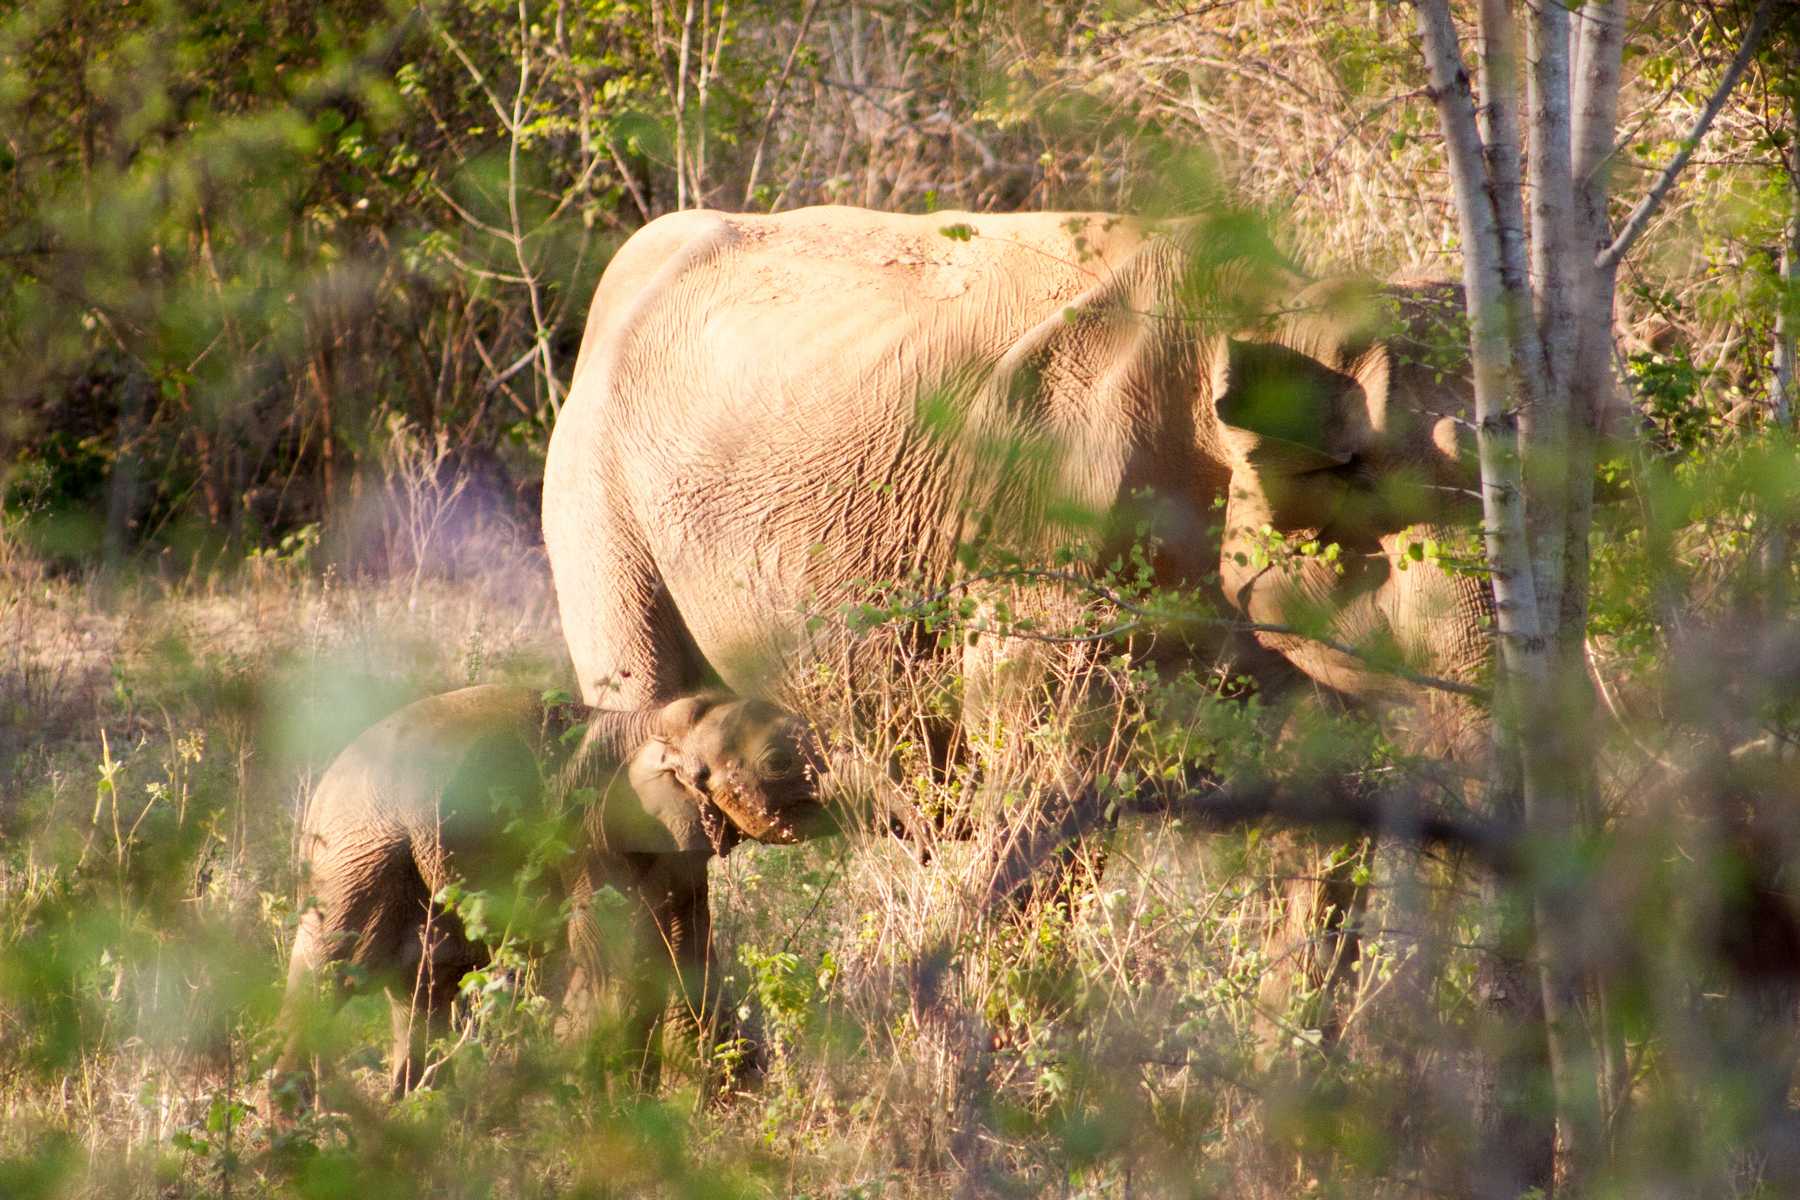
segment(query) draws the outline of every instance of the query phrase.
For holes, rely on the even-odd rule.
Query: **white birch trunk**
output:
[[[1775,0],[1762,0],[1739,51],[1678,153],[1614,237],[1607,214],[1624,22],[1624,0],[1590,0],[1579,9],[1573,43],[1569,9],[1554,0],[1532,6],[1530,49],[1529,238],[1523,237],[1513,24],[1508,0],[1480,0],[1482,105],[1478,110],[1466,76],[1447,0],[1415,0],[1461,226],[1471,340],[1487,557],[1495,589],[1501,671],[1496,697],[1497,739],[1503,751],[1516,746],[1526,831],[1541,846],[1559,846],[1580,833],[1580,799],[1591,787],[1593,757],[1578,752],[1588,739],[1588,697],[1582,665],[1588,606],[1588,553],[1596,424],[1611,381],[1611,329],[1617,266],[1670,190],[1770,23]],[[1572,899],[1540,885],[1533,907],[1551,1073],[1563,1146],[1563,1182],[1576,1187],[1596,1162],[1602,1128],[1593,1049],[1580,1015],[1580,1000],[1590,980],[1566,925]],[[1518,413],[1524,411],[1523,461]]]
[[[1779,437],[1793,433],[1796,377],[1796,328],[1800,314],[1800,97],[1790,98],[1790,128],[1785,166],[1788,178],[1788,215],[1780,262],[1780,275],[1783,291],[1773,334],[1770,422]],[[1773,620],[1786,618],[1792,540],[1788,527],[1777,518],[1763,546],[1764,609]]]
[[[1574,255],[1584,260],[1592,252],[1596,266],[1576,269],[1575,301],[1578,325],[1571,373],[1570,474],[1585,481],[1571,496],[1567,514],[1562,628],[1568,633],[1560,652],[1567,661],[1581,654],[1588,613],[1589,534],[1592,510],[1592,467],[1598,420],[1612,386],[1611,360],[1615,270],[1599,266],[1598,259],[1611,240],[1607,209],[1621,70],[1625,0],[1594,0],[1578,9],[1573,108]]]
[[[1530,265],[1535,325],[1531,333],[1541,344],[1542,380],[1524,411],[1526,473],[1530,496],[1528,522],[1542,626],[1555,643],[1560,643],[1567,507],[1572,481],[1568,451],[1570,371],[1576,344],[1574,288],[1570,250],[1574,205],[1572,170],[1569,13],[1560,0],[1543,0],[1532,8],[1529,30],[1529,175],[1531,180]]]
[[[1793,429],[1796,376],[1796,335],[1800,320],[1800,96],[1790,100],[1790,124],[1786,160],[1789,208],[1780,266],[1784,292],[1774,331],[1771,421],[1779,429],[1787,433]]]
[[[1503,270],[1504,259],[1494,190],[1486,174],[1470,84],[1462,63],[1447,0],[1421,0],[1418,6],[1420,29],[1429,66],[1433,99],[1440,113],[1464,250],[1464,278],[1469,311],[1485,541],[1494,584],[1502,660],[1515,690],[1522,682],[1544,682],[1542,635],[1524,525],[1524,507],[1515,411],[1511,406],[1516,379]]]
[[[1571,106],[1572,206],[1569,234],[1563,245],[1569,262],[1571,356],[1567,368],[1568,420],[1564,454],[1569,490],[1564,512],[1563,571],[1558,620],[1561,633],[1554,651],[1562,678],[1574,746],[1591,746],[1594,708],[1586,667],[1594,461],[1600,414],[1609,406],[1612,381],[1614,271],[1593,264],[1608,239],[1608,163],[1613,152],[1624,21],[1624,0],[1596,0],[1576,11]],[[1604,1129],[1616,1120],[1629,1099],[1628,1061],[1609,982],[1603,975],[1594,980],[1599,1044],[1598,1121]],[[1595,755],[1584,754],[1573,765],[1570,782],[1577,788],[1572,802],[1591,822],[1598,783]]]
[[[1542,845],[1562,845],[1575,831],[1565,776],[1573,757],[1565,744],[1547,635],[1556,629],[1542,624],[1526,522],[1526,504],[1516,414],[1510,403],[1520,394],[1517,346],[1541,345],[1535,322],[1514,319],[1531,310],[1526,291],[1507,289],[1502,230],[1506,224],[1505,183],[1497,189],[1485,163],[1517,161],[1518,143],[1483,146],[1447,0],[1418,0],[1419,24],[1459,213],[1469,314],[1486,548],[1495,594],[1501,666],[1497,711],[1501,747],[1517,746],[1527,833]],[[1565,1155],[1564,1178],[1579,1179],[1592,1160],[1598,1113],[1589,1053],[1577,1006],[1582,974],[1563,926],[1568,913],[1540,892],[1533,908],[1553,1088]],[[1516,80],[1493,77],[1489,104],[1509,93]],[[1489,28],[1483,41],[1490,49],[1506,45],[1507,30]]]

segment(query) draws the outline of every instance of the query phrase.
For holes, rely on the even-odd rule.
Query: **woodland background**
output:
[[[797,849],[738,852],[717,867],[720,953],[764,1050],[749,1082],[677,1073],[655,1095],[561,1070],[524,945],[517,974],[493,980],[452,1082],[399,1105],[322,1116],[277,1135],[256,1092],[294,906],[292,815],[315,774],[359,728],[407,699],[473,681],[569,683],[536,530],[537,484],[594,285],[611,252],[645,220],[680,207],[768,210],[835,202],[906,211],[1088,208],[1225,215],[1315,273],[1460,275],[1458,225],[1411,8],[1379,2],[1161,4],[671,0],[432,5],[23,1],[0,17],[0,1130],[0,1191],[21,1195],[942,1195],[1481,1194],[1483,1146],[1472,1060],[1505,1053],[1477,960],[1500,919],[1464,862],[1359,843],[1330,849],[1376,881],[1359,975],[1327,1053],[1316,995],[1262,1002],[1283,857],[1262,825],[1201,837],[1178,821],[1127,822],[1084,905],[996,923],[964,894],[951,845],[932,863],[874,833]],[[1643,966],[1620,1014],[1585,1014],[1621,1053],[1594,1194],[1758,1194],[1771,1114],[1743,1083],[1728,996],[1750,962],[1800,972],[1800,926],[1785,906],[1795,707],[1788,560],[1767,571],[1769,517],[1797,482],[1777,375],[1778,325],[1792,331],[1798,30],[1782,16],[1620,276],[1616,371],[1638,413],[1636,435],[1599,469],[1614,501],[1598,525],[1588,654],[1605,704],[1598,888],[1612,924],[1589,932]],[[1670,2],[1634,10],[1627,36],[1616,194],[1628,202],[1672,155],[1741,39],[1751,6]],[[905,989],[907,963],[942,933],[958,947],[948,1015],[924,1020]],[[1245,705],[1208,707],[1218,743],[1261,754]],[[906,729],[855,733],[878,761],[909,752]],[[379,1044],[380,1010],[359,1001],[345,1047]],[[1379,729],[1348,719],[1335,736],[1389,757]],[[1121,660],[1119,687],[1155,714],[1153,687]],[[1765,755],[1751,784],[1720,765]]]

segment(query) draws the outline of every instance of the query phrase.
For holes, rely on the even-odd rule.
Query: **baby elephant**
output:
[[[580,737],[588,711],[574,705],[546,705],[528,688],[481,685],[411,703],[365,732],[337,757],[319,783],[301,826],[302,892],[310,897],[296,932],[282,1017],[286,1040],[276,1078],[299,1069],[304,1057],[306,1008],[318,973],[330,970],[337,995],[354,973],[387,988],[394,1028],[392,1091],[396,1096],[423,1082],[425,1046],[445,1029],[460,978],[488,962],[488,950],[466,934],[461,918],[434,900],[448,884],[507,895],[535,844],[573,846],[560,870],[561,894],[572,900],[567,1020],[582,1028],[597,1009],[599,990],[620,975],[617,938],[607,947],[591,901],[608,884],[628,897],[638,944],[663,957],[660,971],[642,955],[625,969],[630,1023],[646,1040],[665,1001],[669,966],[691,1007],[703,1012],[709,938],[706,862],[744,836],[772,842],[795,842],[820,830],[820,818],[801,725],[784,711],[766,703],[722,697],[687,697],[656,711],[642,745],[621,764],[591,728]]]

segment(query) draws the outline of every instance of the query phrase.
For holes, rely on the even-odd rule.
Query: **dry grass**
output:
[[[1483,1169],[1473,1065],[1507,1035],[1488,1007],[1471,948],[1496,936],[1475,870],[1394,844],[1336,846],[1265,826],[1208,834],[1166,817],[1129,816],[1085,845],[1058,890],[1022,905],[995,899],[999,867],[1049,797],[1141,779],[1209,754],[1221,769],[1317,751],[1388,774],[1416,768],[1394,740],[1434,756],[1469,754],[1460,709],[1376,730],[1315,705],[1277,714],[1112,652],[1004,648],[1047,680],[1026,702],[965,724],[963,752],[942,754],[943,715],[1009,669],[1000,652],[970,682],[951,661],[906,654],[908,637],[888,626],[842,639],[792,696],[836,748],[829,791],[854,817],[845,836],[796,847],[743,846],[713,865],[716,960],[733,1007],[720,1064],[678,1060],[651,1095],[608,1066],[575,1061],[551,1034],[555,1010],[526,975],[486,995],[483,1023],[463,1030],[449,1079],[395,1107],[379,1100],[385,1015],[371,997],[345,1009],[331,1053],[353,1087],[289,1133],[271,1127],[262,1090],[294,906],[294,817],[320,767],[370,721],[412,698],[483,680],[567,687],[567,670],[539,552],[504,542],[482,553],[492,575],[351,580],[266,556],[231,574],[185,579],[64,574],[0,544],[0,682],[8,712],[0,807],[0,1177],[12,1192],[57,1196],[340,1195],[378,1189],[400,1195],[1112,1196],[1465,1194]],[[1631,938],[1658,1004],[1625,1061],[1642,1147],[1668,1143],[1659,1129],[1718,1128],[1720,1118],[1675,1097],[1724,1088],[1734,1060],[1679,1032],[1716,1004],[1689,898],[1707,887],[1688,775],[1645,758],[1625,745],[1607,802],[1618,847],[1596,866],[1596,938]],[[1322,996],[1317,880],[1368,876],[1368,905],[1352,912],[1362,949],[1333,1003]],[[1655,1179],[1726,1167],[1732,1180],[1755,1179],[1722,1137]],[[1440,799],[1465,784],[1439,771]]]
[[[915,663],[879,687],[821,668],[803,703],[888,809],[995,812],[974,838],[900,839],[871,822],[843,837],[798,848],[745,847],[715,865],[718,962],[758,1044],[761,1070],[724,1088],[675,1071],[657,1098],[635,1097],[616,1080],[568,1075],[535,1005],[522,996],[464,1046],[451,1082],[394,1110],[377,1104],[317,1120],[284,1142],[265,1122],[258,1078],[272,1057],[271,1022],[292,910],[294,814],[318,768],[370,720],[412,697],[476,681],[567,682],[553,613],[532,556],[515,555],[506,594],[538,594],[538,605],[498,605],[484,582],[354,583],[269,560],[227,578],[119,581],[54,575],[9,549],[0,644],[11,731],[3,808],[9,850],[0,862],[0,954],[10,975],[0,1017],[0,1169],[61,1171],[60,1195],[270,1194],[326,1187],[327,1168],[387,1176],[405,1193],[526,1195],[582,1183],[607,1194],[688,1193],[705,1181],[729,1194],[926,1196],[960,1194],[1286,1194],[1341,1167],[1346,1150],[1317,1134],[1320,1083],[1350,1069],[1397,1097],[1420,1066],[1388,1051],[1357,1064],[1318,1047],[1316,997],[1292,988],[1268,1011],[1265,946],[1271,874],[1308,860],[1305,852],[1272,851],[1257,832],[1199,836],[1169,821],[1128,820],[1068,900],[1020,909],[991,901],[994,865],[1039,793],[1074,774],[1148,767],[1160,752],[1129,720],[1160,703],[1156,678],[1117,659],[1070,658],[1030,716],[993,723],[977,764],[932,772],[927,717],[961,686],[946,667]],[[1424,994],[1392,971],[1417,940],[1374,938],[1345,1011],[1348,1040],[1382,1017],[1384,996]],[[350,1076],[375,1089],[378,1009],[359,1001],[344,1022]],[[1374,1135],[1407,1141],[1398,1115]],[[1421,929],[1419,911],[1389,924]]]

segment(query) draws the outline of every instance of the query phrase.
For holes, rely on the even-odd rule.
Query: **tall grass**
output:
[[[1271,722],[1190,677],[1176,680],[1112,652],[1052,655],[1043,692],[967,735],[981,745],[932,764],[944,712],[968,687],[951,660],[908,657],[898,628],[862,632],[854,661],[898,664],[882,678],[824,661],[795,696],[845,763],[834,793],[861,814],[844,836],[794,848],[744,846],[713,865],[716,957],[733,1010],[706,1062],[687,1061],[650,1094],[559,1045],[534,973],[494,979],[479,1025],[461,1027],[448,1079],[392,1108],[379,1100],[386,1013],[373,997],[347,1005],[328,1053],[347,1082],[323,1109],[282,1127],[263,1080],[295,910],[295,818],[323,764],[368,723],[412,698],[475,682],[569,684],[540,555],[516,544],[486,553],[486,575],[353,577],[309,564],[304,544],[233,570],[184,579],[56,574],[8,544],[0,637],[7,729],[0,892],[0,1173],[10,1194],[67,1195],[543,1195],[1209,1194],[1290,1195],[1298,1188],[1408,1193],[1435,1172],[1456,1176],[1466,1112],[1457,1023],[1471,1012],[1468,966],[1456,958],[1454,874],[1409,853],[1389,850],[1345,996],[1327,1006],[1302,961],[1316,925],[1281,912],[1282,877],[1327,868],[1334,854],[1365,872],[1368,849],[1317,847],[1257,827],[1223,835],[1140,817],[1082,845],[1069,887],[1022,902],[997,897],[996,872],[1039,797],[1080,780],[1156,772],[1182,759],[1168,732],[1209,726],[1244,754],[1275,753]]]

